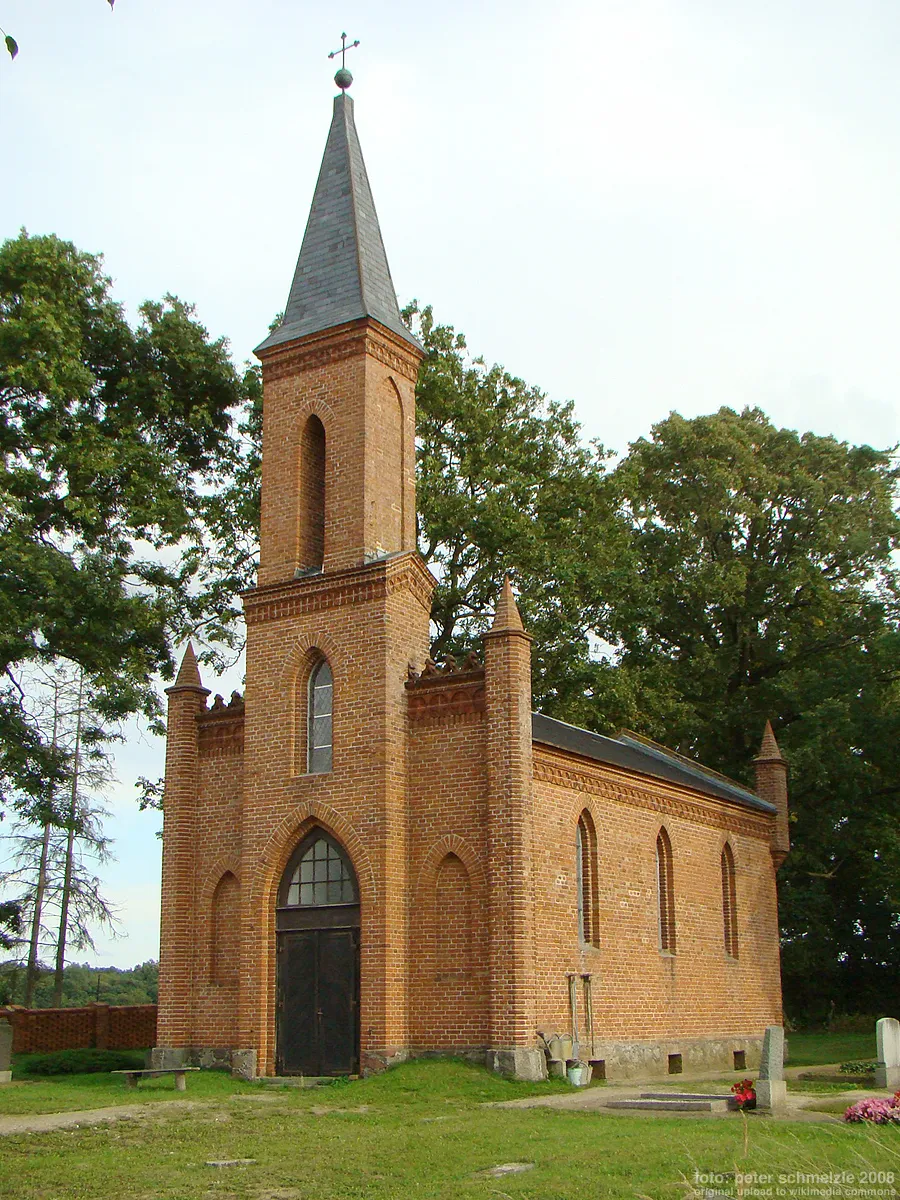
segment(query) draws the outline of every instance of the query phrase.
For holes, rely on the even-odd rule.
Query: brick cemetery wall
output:
[[[156,1044],[157,1005],[112,1006],[103,1004],[93,1004],[85,1007],[52,1009],[27,1009],[16,1007],[0,1009],[0,1017],[8,1020],[13,1030],[13,1053],[49,1053],[62,1050],[88,1048],[111,1049],[145,1049]]]

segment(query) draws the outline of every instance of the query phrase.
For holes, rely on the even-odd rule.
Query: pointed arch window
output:
[[[315,907],[340,904],[356,904],[357,896],[353,871],[337,843],[322,833],[312,839],[305,842],[298,857],[291,864],[283,882],[281,902],[282,907]]]
[[[305,423],[300,440],[299,467],[299,493],[298,564],[301,572],[314,572],[322,570],[324,560],[325,536],[326,474],[326,436],[324,427],[318,416],[311,414]]]
[[[579,818],[576,831],[576,861],[577,907],[579,940],[582,944],[599,946],[597,848],[595,828],[590,812],[585,808]]]
[[[326,659],[322,659],[315,667],[310,676],[308,690],[307,769],[309,773],[323,773],[332,771],[333,699],[333,678],[331,669]]]
[[[656,846],[659,950],[664,953],[675,954],[676,945],[674,891],[672,849],[670,840],[666,830],[662,828],[657,836]]]
[[[738,936],[735,863],[730,845],[726,842],[721,853],[721,866],[724,942],[726,955],[732,958],[738,958]]]

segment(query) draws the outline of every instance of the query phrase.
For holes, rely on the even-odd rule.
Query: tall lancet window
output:
[[[676,946],[674,889],[672,851],[671,842],[664,827],[659,831],[656,846],[658,903],[659,948],[661,952],[674,954]]]
[[[322,659],[313,670],[309,683],[308,711],[307,768],[309,773],[320,773],[332,771],[332,731],[333,679],[331,670],[327,660]]]
[[[321,420],[315,415],[310,415],[303,428],[299,451],[299,500],[298,561],[300,569],[308,571],[322,570],[324,561],[325,537],[325,497],[326,435]]]
[[[721,866],[725,953],[732,958],[738,958],[737,906],[736,891],[736,878],[734,857],[730,845],[726,842],[721,853]]]
[[[578,923],[579,939],[582,944],[599,946],[598,871],[596,833],[590,812],[586,808],[579,817],[576,832],[576,874]]]

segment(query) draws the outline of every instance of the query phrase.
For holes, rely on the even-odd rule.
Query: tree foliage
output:
[[[83,671],[57,668],[32,681],[32,699],[43,702],[44,713],[32,708],[29,715],[49,727],[49,740],[63,763],[66,776],[63,796],[53,796],[65,810],[65,821],[38,824],[19,821],[0,837],[0,896],[14,900],[19,913],[19,937],[8,937],[9,961],[27,963],[23,1004],[30,1007],[34,987],[43,967],[55,958],[56,992],[61,998],[67,950],[93,949],[96,928],[114,930],[119,923],[110,903],[102,896],[99,870],[113,856],[102,824],[108,814],[95,798],[112,780],[105,746],[100,741],[84,742],[85,731],[103,726],[89,705]]]
[[[171,639],[208,617],[208,594],[196,586],[197,557],[184,551],[202,543],[204,492],[233,452],[230,411],[244,399],[244,386],[231,364],[225,340],[211,341],[189,306],[173,296],[141,305],[136,329],[112,297],[100,260],[53,236],[31,237],[24,233],[0,247],[0,678],[0,808],[11,803],[28,818],[52,817],[48,800],[64,774],[64,765],[28,712],[28,671],[36,665],[67,661],[86,672],[93,708],[107,724],[137,711],[154,721],[161,715],[153,675],[172,673]]]
[[[596,726],[598,699],[609,686],[609,668],[596,650],[609,625],[608,598],[615,578],[626,570],[627,535],[606,470],[606,453],[599,444],[585,445],[571,403],[557,403],[500,367],[469,356],[464,336],[449,326],[435,323],[431,306],[419,310],[413,305],[406,311],[427,351],[417,385],[417,490],[419,550],[439,580],[432,611],[434,655],[465,653],[488,626],[504,573],[514,580],[523,617],[535,638],[535,698],[545,712]]]
[[[62,1007],[81,1007],[97,1002],[117,1005],[157,1003],[158,994],[158,963],[150,960],[132,968],[92,967],[86,963],[66,965],[64,973]],[[24,968],[17,966],[0,967],[0,1004],[23,1003]],[[47,971],[42,974],[35,989],[33,1006],[39,1008],[53,1007],[53,972]]]
[[[883,1004],[878,991],[899,981],[900,909],[895,882],[900,876],[900,756],[898,578],[892,555],[900,540],[900,522],[895,511],[898,471],[890,453],[777,428],[757,409],[723,410],[691,421],[673,414],[633,445],[615,472],[631,531],[636,567],[615,599],[615,632],[620,645],[618,697],[628,724],[752,785],[751,761],[768,718],[791,767],[792,853],[782,871],[781,894],[786,998],[795,1012],[813,1015],[834,1001],[840,1008]]]
[[[778,428],[756,409],[686,420],[674,413],[635,443],[612,471],[602,446],[585,444],[571,404],[558,404],[502,368],[469,356],[464,337],[414,304],[405,313],[427,349],[417,388],[418,533],[420,549],[439,581],[433,615],[433,654],[465,653],[487,626],[503,574],[511,574],[534,645],[534,703],[549,714],[605,732],[625,724],[748,783],[765,719],[771,719],[792,771],[793,852],[780,875],[786,993],[794,1012],[812,1014],[818,1003],[878,1007],[876,996],[897,979],[900,764],[897,760],[900,658],[895,552],[900,536],[895,504],[898,475],[891,454]],[[227,648],[238,644],[236,594],[253,583],[257,557],[262,394],[258,369],[237,376],[223,342],[211,342],[187,306],[173,297],[143,306],[135,329],[112,300],[98,260],[59,240],[22,236],[0,249],[0,563],[0,797],[41,818],[66,768],[26,705],[28,670],[63,658],[86,671],[99,724],[136,710],[158,717],[152,672],[170,672],[172,638],[190,627]]]

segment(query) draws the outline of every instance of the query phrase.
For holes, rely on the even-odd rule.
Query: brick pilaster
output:
[[[196,839],[195,816],[199,783],[198,772],[199,742],[197,714],[205,709],[209,690],[203,687],[193,649],[189,643],[175,684],[166,690],[168,698],[167,741],[164,801],[164,830],[162,868],[162,898],[160,942],[158,1044],[169,1048],[190,1045],[193,998],[193,939],[196,916],[194,891]]]
[[[790,850],[789,817],[787,775],[787,764],[780,752],[770,722],[767,721],[759,753],[754,760],[757,792],[761,798],[775,805],[777,812],[772,839],[771,852],[776,868],[782,864]]]
[[[491,1044],[497,1050],[533,1045],[535,1017],[533,987],[533,796],[531,706],[531,637],[524,630],[507,577],[504,583],[492,629],[485,636],[485,673],[488,750],[487,859],[489,866],[489,889]]]

